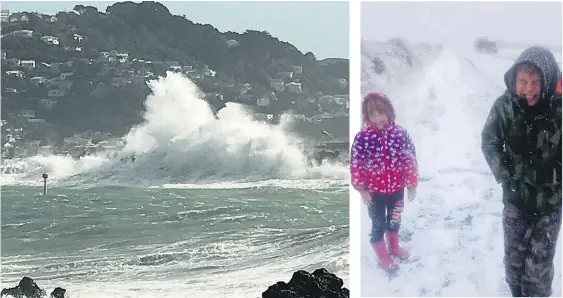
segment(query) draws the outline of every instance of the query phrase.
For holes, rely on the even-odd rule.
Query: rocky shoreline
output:
[[[266,291],[262,293],[262,298],[312,298],[316,297],[333,298],[349,298],[349,290],[343,287],[343,280],[325,269],[321,268],[311,273],[301,270],[296,271],[288,283],[280,281],[270,286]],[[23,277],[17,286],[10,288],[4,288],[1,293],[1,297],[8,296],[16,297],[39,298],[46,297],[46,291],[38,286],[36,282],[30,277]],[[50,298],[68,298],[69,296],[64,288],[56,287],[50,294]]]

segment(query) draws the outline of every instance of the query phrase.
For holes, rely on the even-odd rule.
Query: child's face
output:
[[[389,122],[388,118],[385,113],[377,109],[376,105],[372,102],[367,102],[368,121],[378,129],[383,129],[388,122]]]

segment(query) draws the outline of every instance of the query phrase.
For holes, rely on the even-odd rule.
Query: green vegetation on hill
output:
[[[93,7],[78,5],[70,12],[60,12],[53,16],[30,13],[13,14],[8,22],[2,24],[2,49],[7,59],[2,59],[2,119],[9,119],[24,109],[35,110],[35,118],[43,119],[57,127],[58,133],[64,135],[89,130],[123,134],[133,125],[141,121],[143,102],[150,91],[144,81],[160,76],[170,69],[187,74],[207,95],[208,101],[218,109],[226,101],[239,102],[254,106],[259,98],[273,98],[270,105],[256,108],[261,112],[278,114],[286,110],[295,110],[307,114],[314,114],[318,105],[310,99],[333,94],[348,94],[348,59],[326,59],[319,62],[311,52],[303,53],[289,43],[281,41],[264,31],[249,30],[241,34],[233,32],[221,33],[211,25],[196,24],[182,16],[173,16],[165,6],[157,2],[123,2],[107,7],[105,14]],[[26,67],[21,60],[35,60],[35,67]],[[276,89],[272,82],[282,80],[283,90]],[[290,82],[300,86],[296,92],[287,87]],[[23,70],[23,77],[5,71]],[[47,36],[57,37],[59,44],[54,44]]]

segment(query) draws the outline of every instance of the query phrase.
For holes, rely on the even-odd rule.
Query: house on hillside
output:
[[[42,41],[48,44],[55,45],[59,45],[59,38],[55,36],[44,36],[40,38]]]
[[[9,22],[27,22],[29,21],[29,17],[25,14],[19,13],[15,13],[11,15],[9,19]]]
[[[47,96],[50,97],[55,97],[55,98],[59,97],[63,97],[65,94],[66,93],[62,90],[59,90],[55,89],[53,90],[49,90]]]
[[[6,74],[9,76],[13,76],[21,78],[25,77],[24,76],[24,72],[19,70],[14,70],[16,71],[6,71]]]
[[[24,110],[19,113],[20,118],[21,117],[26,118],[34,118],[35,116],[35,111],[33,110]]]
[[[295,82],[291,82],[287,84],[286,83],[287,90],[288,92],[295,93],[301,93],[302,91],[302,84],[300,83]]]
[[[73,39],[79,42],[81,42],[84,38],[83,36],[75,33],[73,35]]]
[[[32,37],[34,32],[33,30],[16,30],[12,32],[12,35],[20,37]]]
[[[293,72],[282,72],[278,74],[280,78],[282,78],[284,80],[289,80],[293,78]]]
[[[237,40],[233,39],[229,39],[231,40],[227,40],[226,42],[229,48],[231,47],[235,47],[240,45],[240,44]]]
[[[270,105],[270,99],[267,97],[264,97],[257,99],[256,105],[260,107],[264,107]]]
[[[47,82],[47,78],[43,76],[38,76],[30,78],[30,80],[34,85],[39,86],[41,84],[45,84]]]
[[[41,107],[47,110],[51,110],[57,102],[57,100],[50,98],[44,98],[40,100]]]
[[[31,69],[35,69],[36,65],[36,61],[34,60],[22,60],[20,61],[20,65],[22,68]]]
[[[1,15],[0,13],[1,22],[8,22],[9,20],[10,12],[9,14],[9,9],[1,9]]]
[[[283,79],[276,78],[272,78],[271,80],[270,78],[270,87],[275,90],[279,92],[281,92],[285,91],[285,85]]]
[[[303,67],[300,65],[293,65],[292,68],[293,72],[297,74],[301,74],[303,70]]]

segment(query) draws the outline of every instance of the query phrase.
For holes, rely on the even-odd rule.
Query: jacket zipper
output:
[[[386,129],[380,134],[382,135],[383,143],[383,156],[385,168],[385,172],[387,177],[387,192],[389,192],[390,188],[391,178],[389,169],[389,165],[387,151],[388,151],[387,142],[387,129]]]

